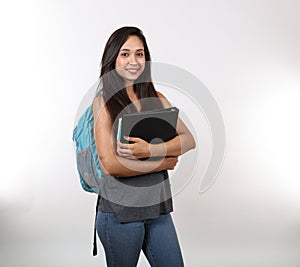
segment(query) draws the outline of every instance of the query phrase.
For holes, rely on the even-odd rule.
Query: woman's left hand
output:
[[[117,153],[122,157],[133,159],[143,158],[147,158],[151,156],[150,149],[150,144],[142,139],[141,138],[131,137],[124,137],[127,141],[134,142],[130,144],[121,143],[119,140],[117,143]]]

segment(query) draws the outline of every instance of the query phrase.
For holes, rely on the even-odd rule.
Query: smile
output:
[[[133,74],[137,73],[139,69],[127,69],[125,70]]]

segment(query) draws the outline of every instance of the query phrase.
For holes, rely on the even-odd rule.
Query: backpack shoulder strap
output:
[[[98,195],[97,199],[96,210],[95,216],[94,229],[94,233],[93,248],[93,256],[96,256],[97,254],[97,236],[96,225],[97,215],[98,209],[100,198],[102,196]]]

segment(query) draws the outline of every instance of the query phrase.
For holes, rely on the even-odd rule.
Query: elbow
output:
[[[188,139],[187,146],[187,151],[191,150],[196,148],[196,143],[194,138],[191,134]]]
[[[186,147],[186,151],[185,149],[184,153],[194,149],[196,148],[196,145],[194,141],[192,142],[193,141],[189,142],[187,146]]]
[[[181,142],[180,149],[176,155],[174,156],[179,156],[191,150],[196,148],[196,144],[195,140],[191,134],[187,135],[184,135],[184,139],[181,139]]]
[[[196,143],[194,138],[192,136],[192,139],[190,149],[195,149],[196,147]]]
[[[101,170],[105,175],[118,176],[117,172],[116,174],[116,169],[117,169],[115,165],[115,161],[111,159],[109,159],[105,157],[99,159],[100,162]]]

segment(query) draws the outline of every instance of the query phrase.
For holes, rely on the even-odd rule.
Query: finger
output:
[[[136,158],[132,155],[128,154],[120,154],[119,156],[123,157],[124,158],[130,159],[134,159]]]
[[[128,141],[134,142],[138,142],[142,140],[141,138],[136,137],[132,137],[124,136],[124,139]]]
[[[133,156],[130,154],[124,153],[120,152],[119,154],[118,152],[119,156],[127,158]]]
[[[131,150],[133,148],[134,144],[127,144],[119,142],[118,141],[117,146],[118,148],[122,149],[126,149]]]
[[[122,154],[126,153],[126,148],[125,150],[118,146],[117,149],[116,149],[118,154]]]
[[[121,143],[119,140],[117,143],[117,146],[124,149],[128,149],[129,148],[129,144]]]
[[[129,155],[125,157],[128,159],[132,159],[133,160],[137,158],[132,155]]]
[[[126,149],[118,148],[117,150],[119,154],[127,155],[131,155],[132,154],[130,149]]]

